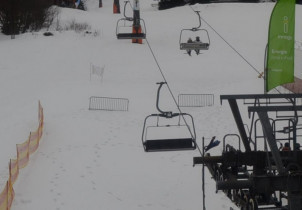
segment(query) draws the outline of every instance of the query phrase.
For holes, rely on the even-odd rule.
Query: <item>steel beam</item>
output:
[[[246,152],[250,152],[251,151],[251,147],[250,147],[248,138],[243,122],[238,106],[236,99],[230,98],[228,101],[232,111],[237,127],[246,151]]]
[[[282,162],[281,156],[278,148],[276,142],[275,138],[273,134],[273,129],[270,123],[269,118],[267,112],[262,111],[258,111],[260,112],[257,112],[263,128],[264,136],[265,136],[270,148],[271,152],[273,158],[278,171],[281,174],[285,173],[285,170],[284,165]]]

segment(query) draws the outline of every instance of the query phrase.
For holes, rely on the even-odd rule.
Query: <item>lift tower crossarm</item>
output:
[[[221,104],[223,100],[228,100],[231,109],[240,135],[246,151],[251,151],[251,148],[249,143],[249,139],[246,132],[237,102],[238,99],[246,100],[250,99],[259,101],[262,99],[266,100],[265,104],[269,104],[271,103],[270,99],[292,99],[287,102],[291,104],[294,102],[295,103],[297,98],[302,98],[302,94],[250,94],[246,94],[244,95],[222,95],[220,96]],[[251,109],[254,108],[258,108],[256,107],[251,107]]]

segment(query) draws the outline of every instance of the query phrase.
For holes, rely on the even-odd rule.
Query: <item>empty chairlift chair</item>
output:
[[[116,29],[116,33],[117,39],[146,39],[146,30],[145,23],[143,19],[139,18],[136,20],[133,20],[135,19],[131,17],[127,17],[125,11],[126,13],[126,7],[129,2],[130,1],[125,1],[124,10],[124,18],[119,19],[117,22]],[[133,28],[135,21],[136,21],[136,24],[140,26],[140,30],[135,33],[133,33]]]
[[[195,50],[199,55],[199,51],[202,50],[208,50],[210,45],[210,39],[208,31],[205,29],[201,29],[201,18],[199,12],[200,11],[195,11],[199,18],[199,26],[189,29],[182,29],[180,35],[179,42],[180,46],[180,50],[184,50],[188,51]]]
[[[190,114],[184,113],[175,113],[162,111],[158,106],[159,102],[159,96],[162,85],[167,83],[161,82],[158,89],[156,106],[159,113],[150,115],[145,118],[142,136],[142,141],[145,152],[168,151],[173,151],[192,150],[196,149],[196,136],[193,118]]]

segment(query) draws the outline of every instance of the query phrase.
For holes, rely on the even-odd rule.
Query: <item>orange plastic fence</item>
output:
[[[15,193],[14,192],[13,185],[17,179],[19,174],[19,169],[23,168],[28,164],[29,160],[29,156],[36,151],[39,145],[39,142],[41,138],[43,133],[44,119],[43,109],[39,100],[38,113],[38,115],[39,125],[36,131],[32,132],[30,132],[30,134],[28,138],[25,142],[16,145],[17,153],[17,159],[11,159],[9,162],[9,179],[6,184],[3,190],[0,194],[0,210],[10,210],[14,197]]]

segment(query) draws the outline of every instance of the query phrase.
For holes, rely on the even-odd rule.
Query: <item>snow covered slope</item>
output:
[[[47,210],[89,210],[144,209],[171,210],[202,209],[201,167],[192,167],[193,157],[199,155],[198,151],[155,153],[144,153],[141,141],[141,137],[144,118],[151,113],[156,113],[155,103],[157,87],[155,83],[163,80],[146,41],[142,45],[134,44],[126,40],[117,40],[115,34],[117,19],[122,18],[122,14],[112,14],[112,1],[103,0],[103,8],[98,8],[98,0],[88,0],[88,12],[63,8],[52,30],[55,36],[45,37],[42,32],[19,35],[12,41],[9,36],[0,35],[0,143],[0,184],[2,188],[8,176],[7,164],[10,158],[15,158],[16,154],[15,144],[25,141],[30,131],[37,127],[37,106],[39,99],[44,108],[45,122],[44,133],[37,152],[32,155],[28,166],[20,171],[19,177],[14,186],[16,196],[11,209],[18,210],[40,209]],[[141,1],[141,16],[146,22],[148,41],[175,96],[181,93],[208,93],[215,94],[215,103],[213,107],[182,109],[194,116],[199,145],[203,136],[209,138],[215,135],[220,140],[225,134],[237,132],[227,103],[220,105],[219,95],[226,94],[263,93],[263,81],[255,70],[263,71],[264,50],[267,40],[267,27],[274,3],[244,4],[227,4],[193,5],[193,9],[201,11],[201,16],[255,68],[250,66],[232,49],[206,24],[202,22],[202,26],[209,31],[211,42],[210,50],[198,56],[194,54],[190,57],[179,49],[179,36],[181,29],[195,27],[198,23],[193,10],[188,6],[159,11],[152,7],[150,1]],[[130,99],[129,112],[88,111],[89,96],[101,96]],[[229,209],[232,204],[220,193],[216,194],[214,182],[206,173],[207,209]],[[55,31],[57,22],[63,28],[73,21],[90,25],[92,34],[78,33],[71,31]],[[176,111],[176,107],[167,91],[163,89],[161,101],[163,109]],[[90,64],[105,68],[102,81],[95,77],[90,81]],[[302,41],[302,29],[297,27],[296,41]],[[297,6],[297,26],[302,15],[301,6]],[[221,148],[216,148],[216,153],[220,152]]]

